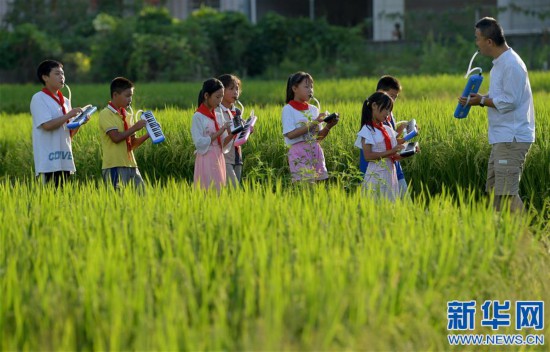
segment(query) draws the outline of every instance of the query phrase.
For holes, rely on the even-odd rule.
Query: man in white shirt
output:
[[[488,138],[492,148],[489,160],[486,188],[487,192],[495,191],[495,209],[500,210],[503,199],[509,198],[511,211],[522,211],[524,206],[519,194],[519,184],[525,160],[531,145],[535,140],[535,123],[533,97],[526,67],[524,63],[517,53],[507,45],[502,28],[494,18],[486,17],[478,21],[475,26],[476,44],[480,53],[493,58],[493,66],[490,72],[490,83],[488,95],[471,94],[468,104],[488,108]],[[462,105],[467,104],[467,99],[462,97],[458,99]]]

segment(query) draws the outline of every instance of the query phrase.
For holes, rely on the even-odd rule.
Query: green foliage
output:
[[[96,32],[101,33],[107,33],[112,32],[116,29],[117,23],[117,21],[114,16],[110,15],[106,13],[99,13],[95,18],[93,21],[93,25]]]
[[[0,69],[9,70],[16,70],[19,75],[18,79],[26,81],[36,81],[35,71],[38,64],[45,58],[60,58],[62,50],[58,40],[42,32],[34,24],[22,24],[14,28],[12,32],[1,32],[0,41],[0,49],[2,49],[0,55],[1,60]]]
[[[128,189],[118,193],[92,183],[78,183],[58,191],[33,183],[0,183],[0,200],[4,206],[0,216],[0,321],[2,350],[291,350],[449,350],[446,312],[448,300],[475,300],[479,306],[487,299],[549,301],[549,256],[542,243],[546,238],[535,218],[494,212],[489,201],[477,202],[465,192],[455,200],[446,193],[430,198],[423,195],[417,200],[392,203],[367,198],[358,191],[347,193],[338,185],[309,187],[284,187],[279,183],[246,183],[243,191],[201,192],[185,182],[170,181],[163,186],[152,185],[144,196]],[[499,328],[498,334],[518,334],[513,326]],[[480,326],[478,319],[474,334],[495,333]],[[549,338],[548,330],[537,332]]]
[[[258,77],[278,79],[298,70],[305,70],[319,77],[350,77],[364,75],[442,73],[460,73],[475,49],[473,38],[473,18],[478,15],[479,5],[444,11],[407,11],[405,15],[383,14],[387,19],[398,20],[405,24],[405,41],[385,42],[373,42],[365,39],[372,36],[372,19],[367,19],[356,26],[347,28],[328,25],[325,19],[288,18],[272,13],[265,14],[256,25],[252,25],[243,13],[220,12],[208,7],[202,7],[183,21],[172,18],[165,7],[145,6],[145,1],[97,1],[93,12],[89,7],[91,2],[84,0],[16,0],[10,3],[10,10],[6,17],[6,32],[0,31],[0,76],[9,81],[27,82],[32,80],[32,74],[13,75],[13,67],[29,67],[50,56],[71,60],[67,63],[76,82],[88,81],[105,82],[116,76],[124,76],[142,81],[199,80],[224,73],[234,73],[244,77]],[[510,42],[516,51],[521,54],[529,69],[547,69],[550,62],[547,32],[540,36],[510,38]],[[20,24],[31,23],[55,45],[49,50],[13,51],[13,36],[26,35],[12,33]],[[537,20],[546,18],[546,13],[522,9],[514,4],[499,9],[485,5],[482,10],[497,14],[510,12],[530,16]],[[72,59],[78,56],[85,58],[82,65]],[[491,61],[480,58],[488,67]],[[161,0],[157,5],[165,5],[167,1]]]
[[[358,74],[361,70],[360,58],[365,46],[359,32],[330,25],[323,19],[317,20],[313,22],[305,18],[291,19],[272,13],[268,13],[257,24],[255,40],[251,42],[247,59],[255,64],[249,66],[249,73],[253,75],[263,73],[265,77],[274,78],[286,77],[289,73],[301,70],[306,70],[318,77],[328,77],[332,76],[345,77]]]
[[[87,55],[81,52],[74,52],[70,53],[65,53],[62,57],[62,61],[64,69],[65,74],[67,77],[71,77],[71,82],[84,82],[90,80],[91,60]]]
[[[286,28],[286,21],[284,17],[272,13],[268,13],[259,21],[255,28],[256,33],[255,38],[250,44],[249,53],[246,59],[255,64],[249,66],[249,74],[254,75],[259,75],[271,64],[280,62],[284,58],[284,54],[287,49],[287,43],[288,37],[283,29]]]
[[[166,8],[145,7],[140,13],[136,20],[136,32],[142,34],[146,34],[167,35],[171,34],[173,25],[175,23],[175,19],[173,19]]]
[[[135,78],[129,74],[128,63],[134,49],[134,38],[135,20],[131,19],[117,19],[112,16],[105,14],[99,14],[94,21],[94,26],[98,31],[91,44],[91,57],[92,62],[91,75],[97,81],[110,82],[114,77],[121,76],[126,76],[131,79]]]
[[[133,72],[132,77],[139,81],[182,81],[200,78],[196,76],[198,66],[200,66],[200,62],[197,57],[193,55],[192,50],[184,37],[141,34],[135,34],[134,39],[135,48],[131,53],[129,65],[130,72]]]
[[[25,24],[33,24],[42,33],[56,39],[62,47],[64,52],[84,51],[87,46],[88,39],[93,35],[93,28],[91,24],[92,17],[88,12],[89,1],[85,0],[58,0],[54,1],[34,0],[17,0],[9,2],[8,11],[5,16],[4,20],[6,24],[12,27],[16,27]],[[35,56],[30,59],[39,62],[46,58],[43,56]]]
[[[232,72],[242,74],[246,72],[245,60],[246,51],[249,43],[253,38],[252,26],[244,14],[235,12],[219,12],[207,7],[204,7],[199,10],[194,12],[186,22],[190,22],[188,26],[196,26],[209,45],[209,50],[203,51],[204,59],[208,66],[210,76],[217,76],[224,73],[228,73]]]

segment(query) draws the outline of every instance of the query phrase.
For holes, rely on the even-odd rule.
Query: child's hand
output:
[[[135,123],[136,132],[138,130],[139,130],[143,129],[146,125],[147,124],[146,120],[143,120],[141,119]]]
[[[223,131],[224,130],[228,132],[229,134],[230,132],[230,130],[231,122],[225,122],[223,125],[221,130]]]
[[[91,119],[91,115],[89,114],[90,115],[86,115],[84,120],[82,124],[87,124]],[[87,106],[82,109],[85,110],[89,107]]]
[[[406,123],[403,123],[397,126],[397,131],[396,129],[397,135],[401,135],[402,134],[404,129],[406,128],[409,121],[406,121]]]
[[[320,123],[325,121],[324,120],[324,118],[328,115],[324,112],[322,113],[320,113],[316,119],[316,121]]]
[[[68,116],[69,114],[69,118],[72,118],[76,116],[81,113],[83,112],[82,108],[78,107],[77,108],[73,108],[73,109],[69,111]]]
[[[314,120],[313,120],[306,125],[309,133],[313,133],[315,134],[319,132],[319,128],[320,122],[316,119]]]
[[[406,147],[402,144],[398,144],[390,150],[394,153],[391,154],[396,154],[400,151],[404,149]]]

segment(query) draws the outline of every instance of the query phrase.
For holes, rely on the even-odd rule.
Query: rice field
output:
[[[421,153],[402,163],[412,189],[411,198],[393,203],[364,197],[357,168],[358,150],[352,147],[359,124],[362,100],[369,95],[377,80],[369,79],[316,81],[316,94],[324,108],[341,113],[341,122],[323,143],[331,180],[324,185],[291,185],[280,123],[284,82],[244,82],[243,103],[247,111],[254,109],[259,118],[254,134],[243,150],[245,160],[243,189],[218,193],[197,191],[192,186],[193,150],[189,129],[199,84],[137,85],[134,110],[152,107],[168,139],[160,145],[145,144],[136,153],[140,169],[149,182],[145,195],[128,188],[118,193],[104,187],[100,181],[101,160],[97,122],[94,118],[73,139],[77,175],[74,184],[59,191],[39,185],[33,180],[31,123],[27,105],[38,86],[0,86],[1,125],[0,138],[0,350],[448,350],[447,301],[528,300],[549,302],[550,270],[548,214],[550,210],[549,73],[535,73],[530,75],[535,98],[537,137],[527,161],[520,191],[531,210],[523,215],[493,212],[491,197],[482,194],[489,151],[485,110],[473,108],[467,119],[457,120],[451,116],[464,82],[459,76],[402,77],[403,91],[394,110],[397,120],[415,118],[421,128]],[[92,103],[103,107],[108,87],[72,86],[74,105]],[[491,329],[479,326],[480,312],[474,333],[492,333]],[[517,334],[512,326],[498,329],[500,334]],[[522,331],[544,335],[547,342],[550,335],[547,327],[542,331]],[[542,350],[544,346],[515,346],[525,350]]]

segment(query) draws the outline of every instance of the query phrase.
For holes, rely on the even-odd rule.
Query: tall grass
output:
[[[491,198],[482,195],[489,152],[485,111],[474,107],[466,120],[452,118],[458,92],[462,90],[464,81],[455,76],[403,77],[404,92],[394,108],[398,119],[415,118],[420,126],[421,153],[402,162],[414,192],[413,198],[393,203],[364,197],[359,188],[358,150],[352,146],[359,127],[362,100],[373,90],[376,81],[370,78],[316,82],[316,94],[325,109],[340,112],[341,122],[322,143],[332,181],[318,185],[291,185],[280,123],[284,82],[246,82],[242,101],[259,116],[254,134],[242,150],[245,156],[244,189],[208,193],[190,187],[194,160],[190,126],[198,84],[162,85],[138,85],[134,108],[152,107],[168,139],[160,145],[144,144],[136,153],[141,172],[149,181],[146,194],[138,194],[131,189],[115,192],[100,183],[101,153],[96,115],[73,139],[77,176],[75,182],[58,191],[37,184],[33,177],[31,122],[27,103],[38,86],[0,86],[0,203],[0,350],[448,350],[446,309],[448,300],[525,300],[548,301],[550,289],[548,238],[550,151],[548,139],[550,120],[548,73],[531,75],[537,115],[537,140],[527,158],[521,192],[542,216],[530,212],[521,216],[494,212]],[[106,103],[104,86],[72,86],[76,105],[90,103],[102,106]],[[499,328],[499,333],[517,334],[513,328]],[[476,333],[494,333],[479,326],[479,313]],[[541,332],[549,341],[548,329]]]
[[[451,300],[522,299],[549,301],[549,257],[537,239],[544,234],[531,224],[532,218],[493,213],[490,201],[479,202],[465,191],[456,202],[444,191],[433,198],[421,193],[414,201],[391,203],[365,198],[359,191],[346,192],[342,186],[284,187],[280,182],[264,185],[247,182],[243,191],[215,193],[198,191],[184,183],[171,180],[140,195],[129,189],[119,193],[89,183],[57,191],[31,183],[0,183],[0,200],[4,205],[0,220],[0,350],[279,350],[283,349],[304,350],[415,350],[448,349],[446,337],[446,302]],[[501,328],[498,333],[516,333],[514,329]],[[477,332],[492,333],[479,327]]]

